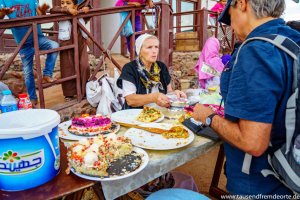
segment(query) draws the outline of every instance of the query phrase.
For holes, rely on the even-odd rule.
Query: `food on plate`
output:
[[[162,136],[168,139],[169,138],[187,138],[189,137],[189,133],[188,132],[183,126],[179,125],[175,125],[169,128],[166,128],[143,126],[136,125],[133,127],[145,130],[151,132],[159,134],[162,134]]]
[[[162,132],[163,137],[168,138],[187,138],[189,137],[189,133],[188,132],[184,127],[180,126],[173,126],[172,128],[167,131],[163,133]]]
[[[70,133],[81,136],[94,136],[100,134],[98,133],[106,134],[104,133],[109,133],[115,131],[118,127],[114,124],[113,124],[110,118],[100,115],[91,115],[85,114],[80,117],[74,118],[72,119],[72,123],[68,130]]]
[[[122,136],[114,138],[104,137],[103,135],[99,135],[99,136],[92,138],[87,139],[85,138],[71,145],[68,149],[67,158],[68,156],[68,165],[67,174],[70,170],[72,168],[78,173],[90,176],[99,177],[107,177],[113,175],[123,175],[135,170],[140,166],[141,162],[141,155],[133,151],[133,147],[129,139]],[[130,163],[127,162],[125,168],[120,167],[122,162],[126,162],[129,158]],[[127,169],[128,166],[131,169]]]
[[[162,114],[161,111],[158,110],[152,107],[144,106],[144,107],[141,113],[137,116],[137,120],[143,122],[152,122],[160,118],[161,116],[162,118]]]

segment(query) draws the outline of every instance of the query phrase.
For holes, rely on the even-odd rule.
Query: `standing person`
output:
[[[279,180],[272,176],[263,177],[261,170],[271,168],[268,162],[267,151],[270,141],[272,144],[272,150],[276,150],[286,142],[285,114],[287,101],[292,92],[293,59],[286,53],[268,42],[258,40],[254,40],[239,47],[239,55],[233,69],[233,64],[236,58],[238,50],[234,52],[228,66],[221,76],[221,93],[224,100],[225,118],[220,117],[214,113],[211,109],[200,104],[196,105],[193,115],[194,119],[204,122],[218,133],[221,138],[225,141],[224,145],[226,158],[225,172],[227,177],[227,189],[231,194],[246,195],[271,195],[275,194],[280,195],[290,195],[291,191],[284,186]],[[231,25],[237,38],[241,41],[258,36],[274,34],[284,35],[300,45],[300,34],[288,27],[285,23],[283,19],[279,18],[284,11],[285,7],[285,0],[228,0],[226,7],[220,16],[219,21],[226,24]]]
[[[214,37],[209,37],[211,38],[208,38],[199,56],[199,58],[196,64],[195,69],[198,74],[198,76],[199,86],[204,89],[208,89],[208,87],[219,85],[220,81],[220,78],[206,73],[201,70],[203,66],[205,64],[211,67],[217,71],[221,73],[224,67],[224,64],[223,64],[219,54],[220,48],[220,43],[218,39]]]
[[[45,13],[45,9],[50,7],[46,5],[38,6],[38,1],[34,0],[0,0],[0,19],[3,19],[6,14],[11,19],[17,18],[32,17],[37,15],[37,13],[40,15]],[[32,32],[20,50],[20,56],[22,61],[22,65],[26,87],[31,101],[34,107],[38,106],[37,105],[37,99],[33,68],[33,58],[35,53],[33,39],[33,34]],[[53,83],[56,79],[52,77],[55,64],[57,58],[58,52],[48,53],[43,72],[43,79],[42,79],[44,83]],[[58,48],[58,44],[44,36],[41,30],[40,24],[38,26],[38,44],[40,50],[47,50],[51,49]],[[15,40],[17,44],[19,44],[28,31],[29,27],[20,27],[12,28],[12,32]]]
[[[125,102],[124,109],[133,108],[141,108],[145,105],[155,103],[162,107],[170,107],[170,102],[168,98],[165,94],[173,92],[171,85],[171,78],[166,65],[158,60],[157,62],[159,47],[159,42],[157,37],[153,35],[147,34],[142,34],[136,41],[136,52],[137,56],[136,60],[130,62],[124,65],[122,72],[117,82],[117,86],[123,90],[123,95],[125,98]],[[186,94],[181,91],[175,90],[175,94],[180,98],[186,98]]]
[[[145,4],[150,8],[154,7],[153,1],[151,0],[117,0],[115,4],[115,6],[119,6],[130,5],[140,6],[141,4]],[[142,31],[141,14],[141,13],[142,12],[139,11],[135,12],[135,32],[137,32]],[[130,36],[128,37],[126,37],[127,46],[129,53],[130,51]],[[135,39],[137,39],[138,35],[136,35]]]
[[[86,84],[89,78],[90,74],[90,70],[88,60],[87,45],[86,45],[88,37],[82,30],[78,29],[78,39],[79,59],[80,79],[82,95],[85,95],[86,88]],[[61,76],[62,78],[69,77],[75,75],[74,56],[74,52],[73,48],[68,50],[60,51],[60,58]],[[59,35],[58,37],[60,41],[60,46],[67,46],[73,44],[72,25],[70,21],[59,21]],[[78,15],[78,10],[77,0],[61,0],[61,5],[55,7],[50,10],[51,13],[64,13],[72,15]],[[65,96],[65,100],[68,101],[72,100],[77,93],[76,86],[76,80],[74,79],[62,83],[63,95]],[[83,7],[82,9],[86,14],[89,10],[89,7]],[[78,20],[82,23],[84,23],[83,19]]]
[[[221,0],[219,1],[212,7],[210,11],[216,12],[216,13],[220,14],[224,9],[227,2],[227,0]],[[209,20],[212,26],[213,24],[213,27],[216,23],[216,15],[214,14],[209,14]]]

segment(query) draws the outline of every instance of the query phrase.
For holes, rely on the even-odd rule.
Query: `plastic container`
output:
[[[30,100],[29,99],[27,94],[19,94],[18,109],[21,110],[32,109],[32,104]]]
[[[300,135],[298,135],[295,140],[294,148],[293,151],[293,155],[297,163],[300,165]]]
[[[1,105],[1,109],[2,113],[4,113],[18,110],[17,103],[16,99],[13,96],[10,90],[3,90],[2,93]]]
[[[22,110],[14,112],[4,113],[0,115],[0,190],[11,191],[17,191],[32,188],[38,186],[47,182],[54,178],[60,171],[60,156],[58,130],[57,126],[60,122],[60,117],[58,113],[52,110],[42,109],[30,109],[28,110]]]

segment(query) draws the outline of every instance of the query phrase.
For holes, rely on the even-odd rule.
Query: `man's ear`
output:
[[[76,9],[76,11],[78,7],[77,3],[75,6],[74,4],[74,9]]]
[[[245,11],[247,7],[248,0],[237,0],[237,8],[241,10],[241,11]]]

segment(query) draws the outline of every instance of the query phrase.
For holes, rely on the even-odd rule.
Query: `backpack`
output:
[[[265,169],[261,171],[264,177],[271,175],[275,176],[278,179],[286,186],[291,189],[295,193],[300,193],[300,164],[295,161],[293,154],[294,143],[297,136],[300,135],[300,95],[299,91],[300,85],[300,47],[294,42],[290,39],[284,36],[278,35],[265,35],[267,36],[249,38],[242,43],[238,51],[233,67],[234,68],[237,62],[239,53],[242,47],[247,43],[254,40],[261,40],[269,42],[286,53],[294,59],[293,67],[293,71],[292,94],[287,101],[286,110],[285,124],[286,128],[286,143],[282,145],[279,149],[274,150],[271,143],[268,151],[268,161],[270,165],[273,170]],[[242,172],[249,174],[252,156],[246,153],[244,159],[242,168]]]

